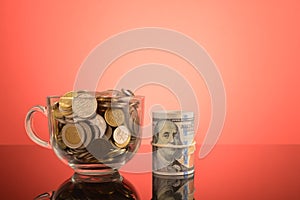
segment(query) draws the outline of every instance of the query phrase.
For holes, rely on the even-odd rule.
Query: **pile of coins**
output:
[[[52,142],[62,156],[66,156],[70,163],[79,164],[102,163],[118,163],[125,162],[128,153],[133,153],[139,143],[138,137],[140,133],[140,116],[138,111],[140,103],[131,91],[122,89],[121,91],[115,90],[109,90],[102,92],[74,91],[64,94],[58,101],[54,103],[51,109],[53,124],[54,124]]]

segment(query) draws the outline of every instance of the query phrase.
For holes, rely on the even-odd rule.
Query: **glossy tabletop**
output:
[[[194,198],[199,200],[228,199],[286,199],[293,200],[300,199],[300,145],[217,145],[209,155],[203,159],[198,159],[199,146],[197,146],[195,161],[194,187],[195,189]],[[32,199],[38,195],[50,191],[55,191],[68,179],[73,175],[73,171],[59,160],[51,150],[42,148],[36,145],[28,146],[0,146],[1,170],[1,187],[0,199]],[[141,199],[149,200],[152,199],[152,172],[146,172],[142,173],[124,172],[123,173],[121,168],[120,173],[131,185],[136,191]]]

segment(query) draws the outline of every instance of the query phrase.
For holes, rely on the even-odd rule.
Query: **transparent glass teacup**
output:
[[[25,127],[28,135],[35,143],[46,148],[52,148],[57,156],[65,163],[72,167],[76,173],[93,175],[113,173],[131,159],[139,148],[141,141],[141,125],[143,118],[144,96],[122,95],[118,91],[112,90],[102,92],[70,92],[63,96],[51,96],[47,97],[47,107],[38,105],[31,108],[27,114],[25,122]],[[49,134],[50,138],[49,141],[44,141],[37,135],[33,129],[33,117],[35,112],[40,112],[46,115],[48,119]]]

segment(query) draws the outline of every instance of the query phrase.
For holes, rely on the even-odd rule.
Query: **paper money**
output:
[[[167,199],[184,200],[193,200],[194,198],[194,175],[192,174],[188,176],[164,176],[153,174],[152,179],[152,200],[163,200]]]
[[[161,111],[153,113],[153,139],[152,143],[153,149],[153,172],[157,174],[166,175],[183,175],[190,174],[194,172],[194,153],[195,149],[194,134],[194,117],[192,112],[174,111]]]
[[[194,141],[195,134],[194,129],[194,114],[193,112],[185,111],[155,111],[152,118],[153,122],[153,126],[155,127],[158,122],[165,121],[170,121],[174,123],[177,127],[179,140],[180,144],[188,145],[193,143]],[[158,130],[154,130],[154,132],[158,132]],[[156,127],[158,128],[162,127],[160,126],[161,127]]]

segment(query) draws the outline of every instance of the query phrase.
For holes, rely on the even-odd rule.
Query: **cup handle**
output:
[[[45,141],[38,137],[35,132],[32,128],[32,120],[35,112],[40,112],[47,116],[47,109],[45,107],[41,106],[38,105],[31,108],[28,112],[25,119],[25,126],[27,134],[32,141],[41,146],[47,148],[51,149],[51,145],[50,145],[49,141]]]
[[[46,192],[42,194],[41,194],[34,198],[34,200],[51,200],[53,196],[54,192],[55,191],[49,191],[51,192]]]

